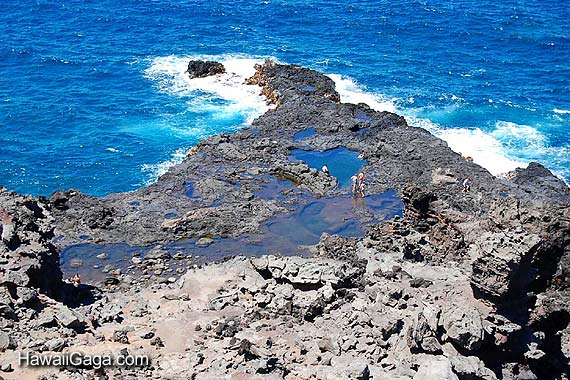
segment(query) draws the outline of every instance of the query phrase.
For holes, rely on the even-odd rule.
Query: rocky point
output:
[[[174,166],[153,185],[131,192],[95,198],[74,190],[60,190],[48,198],[24,196],[0,189],[0,377],[7,379],[313,379],[568,379],[570,355],[570,188],[537,162],[499,178],[458,154],[426,130],[408,125],[402,116],[387,112],[378,112],[363,104],[342,104],[331,79],[311,69],[268,62],[258,65],[249,83],[257,86],[274,108],[237,133],[209,137],[191,149],[182,163]],[[327,151],[344,147],[365,159],[366,194],[380,194],[393,189],[403,202],[403,213],[385,221],[365,206],[362,212],[363,235],[350,237],[325,233],[309,249],[311,256],[269,251],[250,257],[243,245],[237,245],[233,257],[213,262],[172,247],[190,241],[193,247],[213,247],[225,241],[264,234],[274,218],[296,212],[315,200],[335,200],[350,193],[336,178],[291,157],[292,150]],[[58,262],[66,249],[87,244],[100,247],[119,245],[133,250],[122,267],[108,254],[97,253],[96,259],[106,274],[103,283],[74,286],[65,280]],[[35,368],[17,365],[18,352],[50,354],[79,351],[90,354],[125,353],[149,357],[150,365],[139,367],[92,367]],[[199,77],[224,73],[222,64],[190,61],[188,76]],[[462,192],[461,181],[469,175],[474,181],[470,192]],[[309,130],[314,132],[301,139],[297,134]],[[82,272],[82,258],[77,258],[77,271]]]

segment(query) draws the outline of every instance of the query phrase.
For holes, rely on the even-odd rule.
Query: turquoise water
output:
[[[304,162],[310,167],[320,171],[325,164],[328,167],[330,175],[336,177],[338,181],[339,187],[344,188],[350,187],[352,183],[351,176],[356,175],[360,172],[362,167],[366,164],[365,160],[359,158],[359,153],[345,148],[338,148],[324,151],[309,151],[297,149],[291,151],[292,159]]]
[[[122,1],[37,0],[30,2],[4,0],[0,24],[0,184],[21,192],[46,195],[59,188],[75,188],[96,195],[132,190],[152,182],[173,163],[182,159],[186,150],[203,137],[223,131],[234,131],[267,109],[255,89],[241,85],[251,71],[254,61],[272,57],[282,62],[300,64],[322,71],[334,78],[344,101],[365,101],[375,108],[397,111],[405,115],[410,123],[427,128],[448,141],[452,148],[470,156],[496,174],[537,159],[570,181],[570,33],[567,27],[570,9],[565,2],[551,0],[463,1],[360,1],[330,3],[323,0],[204,2],[184,0]],[[184,75],[185,65],[192,56],[224,60],[235,75],[208,81],[188,81]]]

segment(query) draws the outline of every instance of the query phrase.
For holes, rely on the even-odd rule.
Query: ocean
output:
[[[183,159],[186,151],[205,136],[238,130],[268,109],[257,88],[242,83],[253,71],[253,65],[268,58],[281,62],[306,66],[324,72],[335,80],[343,102],[366,102],[375,109],[393,111],[404,115],[411,125],[423,127],[447,141],[452,149],[467,155],[496,175],[537,160],[570,183],[570,9],[564,1],[545,0],[469,1],[354,1],[345,3],[316,0],[219,1],[161,0],[100,0],[96,2],[73,0],[4,1],[0,27],[0,185],[22,193],[48,195],[55,190],[74,188],[95,196],[134,190],[155,181],[168,167]],[[221,77],[189,80],[184,73],[188,60],[197,58],[223,61],[229,72]]]

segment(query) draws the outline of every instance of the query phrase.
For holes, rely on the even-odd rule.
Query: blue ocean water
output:
[[[47,195],[59,188],[76,188],[94,195],[133,190],[153,180],[201,138],[210,134],[237,129],[267,109],[256,90],[242,85],[243,78],[250,74],[254,61],[272,57],[282,62],[304,65],[328,73],[336,81],[344,101],[364,101],[379,109],[393,110],[404,114],[412,125],[424,126],[447,141],[453,149],[472,156],[495,175],[536,159],[570,181],[570,32],[567,25],[570,9],[564,1],[538,0],[371,1],[331,2],[322,0],[212,1],[178,0],[100,0],[96,2],[73,0],[4,1],[0,22],[0,184],[20,192]],[[189,81],[183,74],[189,57],[207,57],[225,61],[234,74],[213,80]]]

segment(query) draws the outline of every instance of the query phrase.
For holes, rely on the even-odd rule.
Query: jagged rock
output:
[[[331,100],[335,102],[340,102],[340,97],[335,88],[334,82],[330,78],[321,75],[317,72],[303,67],[290,65],[286,66],[278,65],[271,61],[266,61],[265,63],[256,65],[256,74],[248,80],[248,84],[256,84],[262,86],[262,93],[267,97],[270,102],[278,104],[294,98],[299,95],[308,96],[316,96]]]
[[[48,311],[42,311],[35,321],[37,326],[50,326],[55,325],[57,321],[56,320],[54,312],[50,310],[46,310]]]
[[[419,312],[408,330],[407,338],[408,346],[413,349],[424,351],[430,353],[438,353],[442,351],[442,348],[436,336],[437,324],[437,319],[434,315],[434,321],[430,324],[423,312]]]
[[[128,329],[124,328],[126,329],[121,329],[113,331],[112,341],[124,344],[129,344],[128,331]]]
[[[29,278],[26,274],[19,271],[12,270],[8,269],[4,273],[0,278],[0,283],[5,285],[7,284],[14,285],[20,287],[24,287],[28,286],[29,282]]]
[[[55,351],[57,352],[62,350],[66,345],[66,341],[62,338],[56,338],[48,340],[45,344],[45,347],[47,351]]]
[[[27,288],[23,287],[18,287],[16,291],[18,298],[22,303],[26,303],[34,301],[38,299],[38,294],[36,290],[34,289]]]
[[[559,196],[566,197],[570,196],[570,190],[565,183],[542,165],[536,162],[530,162],[526,168],[518,168],[513,172],[509,174],[511,181],[517,184],[532,188],[537,193],[546,195],[550,197],[557,197]]]
[[[1,229],[1,239],[7,244],[12,244],[14,240],[16,237],[14,224],[10,222],[6,222],[8,223],[3,223],[0,225]]]
[[[299,67],[266,63],[252,79],[277,107],[254,121],[249,129],[205,139],[152,185],[133,192],[97,198],[72,191],[57,193],[49,199],[21,197],[0,189],[0,222],[4,239],[0,240],[0,329],[13,335],[23,350],[60,349],[62,338],[72,351],[86,343],[105,347],[105,335],[117,329],[114,340],[125,343],[133,330],[139,346],[151,346],[152,366],[142,369],[107,369],[101,373],[82,368],[56,373],[62,377],[114,377],[277,380],[338,379],[494,379],[478,358],[462,356],[467,352],[484,358],[489,367],[505,369],[504,379],[531,377],[551,371],[560,378],[562,355],[567,354],[569,213],[563,188],[541,191],[530,169],[526,181],[499,179],[450,150],[444,142],[390,112],[377,112],[362,104],[342,104],[330,78]],[[180,261],[171,269],[168,251],[179,252],[176,241],[192,242],[213,237],[223,246],[228,236],[263,246],[249,253],[249,244],[240,244],[237,254],[265,252],[265,233],[277,214],[296,219],[306,202],[352,201],[348,189],[338,188],[336,179],[291,158],[292,149],[318,149],[324,151],[343,147],[366,158],[367,193],[375,196],[390,188],[403,195],[405,210],[402,216],[383,224],[384,211],[356,199],[352,212],[368,231],[365,239],[323,234],[315,255],[307,258],[266,256],[255,259],[237,259],[210,265],[203,254],[192,269]],[[140,270],[143,274],[108,279],[105,299],[49,316],[58,306],[59,252],[54,231],[61,246],[84,242],[100,244],[119,243],[155,249],[133,261],[105,268],[113,276]],[[520,302],[495,305],[475,301],[468,286],[468,270],[473,267],[473,290],[491,300]],[[457,180],[471,174],[474,188],[468,193],[459,192]],[[142,341],[161,329],[167,323],[175,333]],[[314,128],[314,136],[296,142],[297,132]],[[397,201],[387,206],[388,214],[402,212],[402,203]],[[187,274],[174,283],[173,271],[187,268]],[[41,295],[24,303],[31,289],[37,289]],[[189,245],[184,247],[197,252],[214,250]],[[93,322],[87,326],[82,321],[86,314]],[[528,350],[526,337],[536,340]],[[498,314],[508,309],[509,319]],[[296,253],[288,247],[280,253]]]
[[[454,356],[450,358],[453,370],[457,375],[461,379],[488,380],[496,380],[497,378],[493,371],[485,367],[484,363],[478,358],[473,356],[472,356]]]
[[[0,332],[0,352],[4,352],[8,350],[16,348],[16,344],[14,340],[10,334],[5,332]]]
[[[211,61],[205,61],[193,60],[188,63],[187,73],[191,79],[198,78],[202,78],[213,75],[225,73],[225,68],[222,63]]]
[[[232,319],[227,320],[220,320],[213,330],[216,335],[224,337],[232,337],[236,335],[240,330],[240,325],[238,320]]]
[[[428,379],[449,380],[460,380],[454,372],[453,373],[451,362],[448,358],[439,356],[437,357],[430,358],[421,364],[417,372],[413,378],[413,380],[424,380]]]
[[[144,260],[169,260],[170,258],[170,253],[167,251],[159,247],[157,247],[144,255]]]
[[[448,337],[451,341],[462,348],[470,351],[479,349],[484,338],[484,332],[481,314],[472,306],[458,301],[447,303],[442,310],[440,322],[445,330]]]
[[[521,267],[526,261],[527,265],[542,240],[538,235],[514,232],[500,232],[496,233],[486,232],[480,237],[471,248],[471,255],[476,258],[472,265],[473,273],[471,279],[472,286],[482,295],[497,300],[503,299],[511,292],[524,291],[526,284],[526,267]]]
[[[83,327],[85,323],[84,319],[78,314],[73,311],[66,306],[60,305],[55,313],[55,317],[61,326],[74,329]]]
[[[114,302],[107,302],[102,305],[102,307],[94,312],[94,316],[95,320],[99,323],[120,322],[123,318],[123,311],[122,306]]]
[[[409,207],[420,215],[427,215],[430,208],[430,203],[437,199],[433,193],[423,191],[416,185],[412,184],[408,184],[402,191],[402,199],[405,203],[407,207]]]

